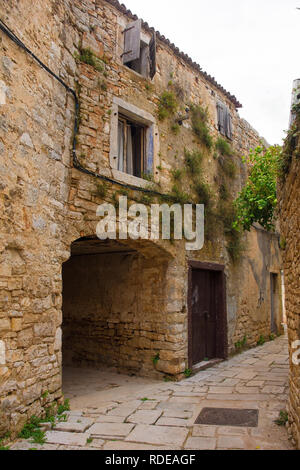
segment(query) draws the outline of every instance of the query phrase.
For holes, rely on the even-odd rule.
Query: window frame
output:
[[[156,73],[156,63],[157,43],[156,32],[153,32],[152,36],[142,30],[142,20],[139,19],[128,23],[123,22],[119,18],[118,22],[121,28],[120,44],[118,49],[119,51],[119,56],[123,66],[140,76],[147,80],[152,80]],[[136,29],[135,34],[139,33],[139,48],[140,54],[138,58],[131,60],[126,60],[125,58],[127,54],[134,53],[137,49],[132,42],[133,38],[128,39],[130,46],[126,47],[126,40],[125,36],[126,32],[132,29]],[[133,67],[129,65],[133,63]]]
[[[128,125],[135,125],[141,129],[141,135],[140,160],[141,176],[145,172],[146,164],[146,138],[147,128],[145,125],[131,119],[119,113],[118,120],[118,125],[121,121],[123,124],[123,133],[124,137],[123,144],[123,168],[124,173],[128,174],[135,177],[139,177],[140,176],[128,173],[127,163],[128,165],[127,158],[128,134]],[[119,143],[119,134],[118,136],[118,145]],[[118,126],[118,133],[119,131],[119,124]],[[119,147],[118,149],[118,156],[119,154]],[[119,163],[118,161],[118,166],[120,166]]]
[[[118,128],[119,116],[125,117],[129,121],[135,122],[136,124],[145,128],[145,144],[144,164],[149,172],[150,167],[149,162],[152,158],[151,172],[155,177],[155,172],[154,170],[158,164],[159,142],[159,133],[155,118],[149,113],[127,102],[120,98],[114,97],[113,100],[110,125],[110,165],[113,176],[116,180],[141,187],[146,187],[149,185],[149,181],[142,178],[131,175],[118,169]],[[144,171],[146,174],[145,167],[144,167]]]

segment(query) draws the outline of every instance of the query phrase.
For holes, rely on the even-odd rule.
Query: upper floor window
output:
[[[114,97],[111,115],[110,150],[110,160],[113,176],[120,181],[130,182],[132,184],[139,185],[143,184],[142,179],[145,183],[149,179],[147,175],[153,175],[157,157],[156,157],[159,145],[159,136],[155,119],[151,114],[129,103],[118,97]]]
[[[232,140],[232,119],[229,108],[226,105],[220,101],[217,102],[218,125],[218,129],[221,134]]]
[[[141,178],[146,171],[146,163],[145,159],[146,153],[145,145],[146,141],[146,127],[136,122],[130,120],[124,116],[120,115],[118,121],[118,170],[137,177]]]
[[[141,18],[128,24],[124,31],[124,51],[122,55],[123,63],[130,68],[145,77],[153,78],[156,72],[156,34],[154,33],[149,43],[146,43],[142,38],[142,23]]]

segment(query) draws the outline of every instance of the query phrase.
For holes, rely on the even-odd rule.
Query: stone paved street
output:
[[[208,370],[200,372],[190,378],[178,383],[152,381],[148,379],[111,375],[107,372],[105,390],[95,390],[92,380],[79,384],[77,397],[71,398],[71,408],[66,422],[59,423],[55,429],[47,431],[47,444],[42,446],[23,441],[16,442],[11,449],[36,449],[147,450],[173,450],[185,449],[196,450],[233,449],[266,450],[293,449],[288,437],[286,429],[275,424],[274,420],[278,418],[280,410],[286,409],[288,389],[288,354],[286,337],[282,337],[260,347],[245,352]],[[225,426],[199,425],[194,424],[197,417],[204,407],[244,409],[259,409],[259,422],[257,428]],[[89,371],[91,377],[99,372]]]

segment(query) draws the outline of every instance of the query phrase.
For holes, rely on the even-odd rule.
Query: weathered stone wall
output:
[[[295,359],[299,359],[299,355],[296,354],[299,347],[293,348],[293,343],[300,340],[300,287],[299,283],[300,275],[300,265],[299,261],[300,251],[300,236],[299,232],[300,222],[300,161],[299,157],[300,153],[300,141],[299,137],[300,123],[299,116],[296,122],[295,136],[297,134],[294,149],[289,150],[289,155],[293,153],[293,157],[290,168],[284,178],[279,184],[279,196],[280,218],[281,232],[283,248],[283,257],[285,277],[286,284],[285,288],[286,302],[286,309],[290,350],[290,395],[288,408],[289,410],[289,431],[296,445],[300,448],[300,366],[293,362],[293,353],[297,356]]]
[[[104,199],[99,193],[96,179],[72,168],[71,145],[74,121],[74,104],[72,96],[5,35],[0,34],[0,82],[1,88],[0,113],[0,166],[1,170],[0,237],[0,433],[7,429],[18,430],[31,414],[40,414],[43,407],[61,396],[62,265],[70,258],[71,243],[82,237],[95,236],[97,223],[96,208]],[[19,2],[8,0],[3,5],[1,16],[9,26],[38,56],[79,94],[81,119],[77,150],[82,165],[100,174],[145,187],[147,182],[116,173],[112,168],[111,151],[115,98],[119,98],[153,117],[155,133],[154,176],[165,192],[172,187],[170,170],[183,166],[185,146],[191,150],[198,147],[190,124],[187,120],[178,135],[171,133],[171,121],[159,122],[157,118],[157,106],[161,93],[167,89],[170,80],[183,91],[183,103],[201,103],[208,108],[210,133],[218,137],[216,99],[221,98],[230,108],[233,119],[233,146],[237,153],[235,160],[239,172],[231,185],[233,195],[241,188],[248,171],[240,156],[259,143],[260,138],[246,122],[240,119],[232,101],[224,91],[206,78],[165,42],[159,39],[157,55],[158,71],[152,83],[121,64],[122,32],[130,17],[104,0],[68,1],[43,0],[35,3],[34,11],[30,0]],[[126,242],[143,255],[143,275],[149,278],[140,314],[145,320],[136,326],[135,335],[146,344],[140,343],[138,368],[141,374],[153,372],[151,356],[158,351],[161,359],[156,368],[163,373],[180,376],[188,366],[188,346],[187,321],[188,259],[219,263],[226,265],[229,335],[228,340],[230,349],[247,334],[251,345],[262,335],[270,334],[270,281],[263,285],[260,277],[269,271],[280,273],[277,238],[253,229],[250,235],[246,235],[248,250],[237,265],[233,265],[226,250],[224,237],[218,234],[212,242],[207,239],[202,252],[186,253],[182,242]],[[97,71],[91,66],[74,60],[81,47],[89,47],[106,62],[103,71]],[[166,264],[163,298],[158,299],[151,269],[155,257]],[[211,154],[206,153],[203,165],[206,180],[217,193],[216,177],[218,164]],[[136,364],[137,350],[126,345],[127,363]],[[110,185],[105,199],[111,200],[120,186]],[[158,262],[157,268],[161,280],[163,270]],[[49,392],[46,398],[41,398],[45,390]],[[158,305],[164,306],[158,314]]]

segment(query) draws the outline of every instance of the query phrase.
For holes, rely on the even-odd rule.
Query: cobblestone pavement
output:
[[[288,351],[286,338],[282,337],[260,347],[245,352],[208,370],[200,372],[194,376],[179,383],[169,383],[138,379],[120,376],[121,386],[109,389],[111,377],[107,376],[107,386],[102,390],[87,390],[88,384],[81,385],[81,396],[71,398],[71,409],[66,422],[58,423],[54,429],[46,432],[47,442],[43,446],[20,440],[12,445],[11,449],[19,449],[108,450],[178,450],[183,449],[196,450],[233,449],[266,450],[293,449],[288,437],[286,429],[275,424],[274,420],[278,418],[280,410],[286,409],[288,389]],[[194,424],[197,417],[204,407],[251,409],[259,409],[259,422],[256,428],[225,426],[199,425]],[[86,388],[86,396],[82,387]]]

